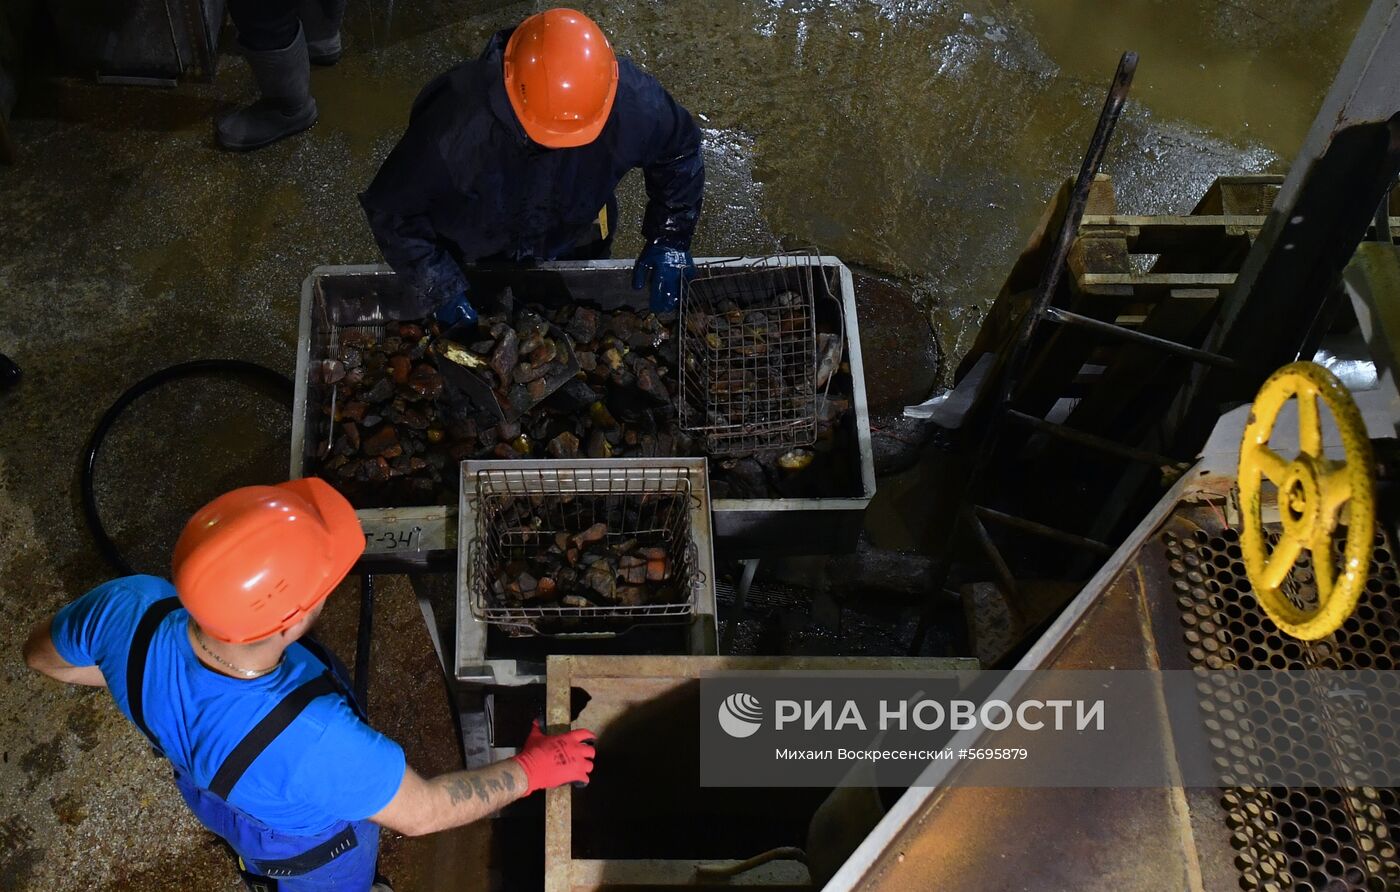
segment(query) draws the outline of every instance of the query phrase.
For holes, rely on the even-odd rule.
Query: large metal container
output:
[[[98,83],[173,86],[184,78],[212,81],[217,68],[219,36],[225,17],[225,0],[130,0],[98,4],[83,0],[52,0],[47,4],[53,22],[58,52],[66,69],[85,75],[95,73]]]
[[[861,531],[864,512],[876,490],[859,335],[851,273],[837,257],[815,256],[804,260],[822,268],[817,280],[818,321],[824,310],[844,320],[846,358],[850,367],[852,411],[837,433],[839,450],[845,455],[852,484],[850,494],[832,498],[715,499],[712,504],[716,549],[733,558],[787,554],[829,554],[853,549]],[[319,387],[310,382],[310,364],[328,348],[333,328],[381,323],[389,315],[385,310],[405,287],[387,265],[319,266],[302,284],[290,475],[303,477],[311,467],[312,452],[325,431]],[[631,289],[631,261],[552,262],[531,268],[471,268],[466,275],[477,292],[491,294],[508,284],[520,297],[549,306],[580,300],[610,310],[622,307],[645,309],[647,293]],[[434,559],[450,561],[456,538],[455,505],[421,507],[361,509],[358,513],[367,535],[367,557],[374,562],[412,565]],[[762,258],[698,261],[740,267],[767,263]]]
[[[609,756],[608,771],[598,770],[589,786],[552,788],[545,797],[544,888],[548,892],[609,892],[690,888],[766,890],[781,892],[816,889],[822,867],[839,860],[839,845],[855,845],[880,809],[878,794],[869,788],[846,786],[840,795],[823,788],[732,788],[701,785],[698,768],[701,735],[700,684],[703,677],[724,672],[795,675],[807,673],[932,673],[976,670],[977,661],[961,658],[860,657],[602,656],[554,655],[548,659],[545,726],[552,734],[583,726],[594,732]],[[903,889],[958,889],[960,884],[928,886],[914,881]],[[703,874],[717,869],[735,872],[729,880]],[[811,841],[805,857],[792,848],[805,840]]]

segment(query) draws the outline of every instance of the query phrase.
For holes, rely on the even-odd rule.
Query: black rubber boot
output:
[[[21,368],[6,355],[0,353],[0,390],[8,389],[18,384],[22,376]]]
[[[342,46],[340,30],[346,7],[346,0],[299,0],[298,13],[305,31],[309,59],[312,64],[326,66],[333,65],[341,58]]]
[[[255,51],[244,48],[244,52],[259,88],[261,98],[251,105],[234,110],[218,120],[215,126],[217,140],[223,148],[235,151],[247,151],[262,147],[305,130],[317,121],[317,105],[310,94],[310,73],[305,31],[303,27],[289,46],[281,50]]]

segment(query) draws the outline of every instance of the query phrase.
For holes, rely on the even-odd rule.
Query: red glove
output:
[[[585,784],[593,767],[595,733],[586,729],[576,729],[557,735],[545,735],[536,720],[520,753],[513,757],[521,766],[526,776],[527,783],[526,796],[534,792],[568,783]]]

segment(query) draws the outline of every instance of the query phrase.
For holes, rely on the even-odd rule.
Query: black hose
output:
[[[107,532],[100,517],[94,491],[94,473],[100,448],[116,419],[137,399],[155,388],[176,380],[226,373],[258,380],[269,385],[290,404],[294,388],[291,379],[269,368],[247,361],[228,359],[206,359],[180,363],[156,372],[127,389],[104,413],[87,441],[80,468],[80,485],[84,520],[104,558],[124,576],[136,573]]]
[[[222,359],[207,359],[180,363],[154,373],[126,390],[103,414],[87,441],[80,468],[80,487],[85,521],[103,557],[123,575],[134,575],[135,571],[106,531],[99,513],[94,490],[94,473],[100,449],[110,429],[117,419],[134,401],[154,389],[172,381],[216,374],[229,374],[254,379],[270,386],[279,396],[290,404],[295,390],[292,381],[284,375],[264,366],[242,360]],[[362,710],[366,709],[372,638],[374,590],[372,574],[366,573],[362,575],[361,603],[353,684],[355,696]]]

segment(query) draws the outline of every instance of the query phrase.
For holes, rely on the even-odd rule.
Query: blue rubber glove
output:
[[[634,266],[632,286],[636,290],[642,289],[649,278],[651,283],[650,308],[655,314],[675,311],[679,300],[682,278],[688,280],[694,277],[696,268],[690,253],[652,242],[645,248]]]
[[[465,289],[449,300],[435,311],[434,318],[445,328],[451,328],[458,325],[475,326],[477,321],[477,312],[467,298],[467,293]]]

